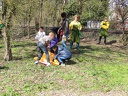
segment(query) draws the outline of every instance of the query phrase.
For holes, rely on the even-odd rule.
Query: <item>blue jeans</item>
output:
[[[49,55],[48,51],[46,47],[43,43],[39,42],[38,41],[37,46],[39,49],[40,54],[38,56],[38,60],[40,60],[44,52],[46,55],[47,62],[50,62]]]
[[[57,58],[60,63],[63,64],[63,61],[67,59],[64,57],[59,56],[58,58]]]
[[[67,45],[67,41],[68,41],[69,34],[64,35],[66,36],[66,41],[62,40],[62,44],[66,46],[67,50],[68,49]]]
[[[70,48],[71,50],[73,46],[73,42],[70,42]],[[76,43],[76,49],[77,49],[81,48],[79,47],[79,43]]]

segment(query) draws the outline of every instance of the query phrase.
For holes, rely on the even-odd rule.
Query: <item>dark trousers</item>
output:
[[[105,36],[103,36],[104,38],[104,44],[106,44],[106,41],[107,37]],[[98,41],[99,45],[101,42],[102,36],[100,36],[99,39],[99,43]]]

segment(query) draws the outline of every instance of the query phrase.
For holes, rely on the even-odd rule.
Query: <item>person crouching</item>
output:
[[[58,46],[56,45],[53,47],[52,48],[54,51],[56,55],[54,58],[54,59],[58,59],[58,61],[59,61],[61,66],[65,66],[64,62],[66,61],[64,60],[68,60],[71,59],[72,55],[71,53],[64,44],[62,46]]]

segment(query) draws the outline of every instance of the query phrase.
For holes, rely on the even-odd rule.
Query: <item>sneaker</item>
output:
[[[48,61],[46,66],[50,66],[51,65]]]
[[[40,62],[46,66],[50,66],[51,64],[48,62]]]
[[[38,59],[36,62],[35,60],[35,64],[38,64],[39,63]]]
[[[67,66],[65,64],[61,64],[62,68],[63,67]]]

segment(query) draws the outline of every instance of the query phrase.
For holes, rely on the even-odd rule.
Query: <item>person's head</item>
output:
[[[50,32],[49,35],[49,36],[52,40],[55,36],[55,33],[54,32]]]
[[[61,17],[64,18],[66,18],[66,13],[64,11],[62,14],[61,12]]]
[[[108,20],[107,16],[106,18],[105,16],[104,21],[107,22]]]
[[[53,51],[56,52],[58,47],[57,45],[54,45],[52,48]]]
[[[78,21],[80,17],[77,15],[75,15],[74,18],[75,21]]]
[[[59,29],[59,27],[53,27],[51,30],[51,32],[55,33],[56,35]]]
[[[44,28],[42,27],[40,27],[39,30],[41,32],[43,32]]]

